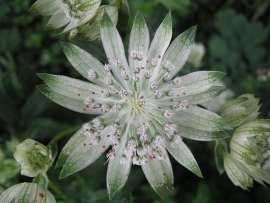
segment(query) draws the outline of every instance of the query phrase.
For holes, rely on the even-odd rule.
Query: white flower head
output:
[[[191,50],[195,34],[196,27],[192,27],[180,35],[170,44],[172,33],[172,25],[170,12],[165,18],[158,29],[151,44],[147,26],[140,12],[136,15],[130,37],[128,60],[125,55],[124,47],[119,33],[107,14],[105,12],[101,25],[101,38],[107,56],[108,62],[105,66],[92,56],[76,46],[68,43],[62,43],[63,49],[71,64],[87,79],[93,81],[88,75],[90,69],[99,75],[94,80],[94,84],[76,80],[68,77],[45,74],[39,74],[46,84],[39,86],[39,90],[51,99],[61,105],[75,111],[88,114],[97,114],[103,128],[99,128],[90,122],[91,129],[82,127],[73,137],[63,149],[57,163],[57,167],[64,166],[60,175],[62,178],[72,174],[88,166],[110,147],[112,147],[107,154],[108,161],[107,182],[108,192],[111,197],[123,187],[127,179],[132,164],[141,166],[146,177],[153,188],[159,195],[163,195],[164,186],[170,190],[172,189],[173,179],[172,167],[168,156],[167,151],[181,164],[200,177],[202,176],[195,159],[189,149],[182,140],[183,136],[190,139],[208,141],[228,137],[224,130],[230,128],[223,119],[214,113],[196,106],[196,104],[209,100],[221,93],[224,88],[214,86],[214,83],[221,79],[225,74],[220,72],[212,71],[213,72],[202,71],[193,73],[174,79],[185,63]],[[104,98],[100,92],[105,89],[111,92]],[[99,139],[93,146],[93,139],[99,135]],[[107,83],[105,78],[111,78],[113,82]],[[88,101],[98,104],[95,108]],[[132,77],[136,72],[136,80]],[[90,132],[92,136],[84,136]],[[173,88],[174,94],[169,93]]]

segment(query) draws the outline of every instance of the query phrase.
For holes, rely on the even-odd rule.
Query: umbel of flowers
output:
[[[201,172],[191,152],[184,142],[183,138],[204,141],[214,140],[228,137],[224,130],[231,129],[219,116],[205,109],[198,107],[197,104],[209,100],[223,92],[224,88],[214,84],[223,77],[225,73],[201,71],[179,77],[175,76],[181,69],[188,58],[194,39],[196,27],[192,27],[180,35],[170,44],[172,33],[172,25],[170,12],[165,18],[157,30],[151,44],[148,29],[143,18],[140,13],[136,15],[131,32],[127,60],[121,38],[116,28],[107,14],[105,12],[101,25],[101,38],[108,60],[107,64],[102,64],[90,54],[76,46],[68,43],[62,43],[63,50],[70,62],[79,73],[86,78],[89,82],[82,81],[64,76],[45,74],[39,74],[46,84],[38,86],[39,90],[55,102],[70,109],[81,113],[98,115],[95,119],[84,124],[80,130],[72,137],[63,149],[57,162],[57,167],[64,166],[59,177],[64,178],[84,168],[93,162],[108,149],[107,156],[108,167],[107,176],[107,186],[110,198],[122,188],[127,180],[132,164],[141,166],[144,173],[150,184],[157,193],[163,197],[164,189],[173,190],[173,170],[167,152],[171,154],[179,163],[202,178]]]

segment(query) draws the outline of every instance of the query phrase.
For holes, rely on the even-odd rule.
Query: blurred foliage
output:
[[[8,1],[0,0],[0,23],[1,27],[0,32],[0,146],[5,155],[5,159],[12,159],[12,153],[7,147],[14,146],[11,140],[15,135],[20,143],[27,138],[36,140],[46,144],[54,137],[61,139],[58,143],[59,152],[78,127],[92,118],[92,116],[79,114],[66,109],[53,103],[35,89],[35,86],[43,82],[35,74],[42,72],[63,75],[75,78],[82,78],[71,66],[64,56],[59,41],[68,41],[68,37],[64,35],[57,35],[61,30],[43,32],[49,17],[32,15],[27,12],[35,0],[18,0]],[[198,0],[128,0],[130,11],[130,17],[127,22],[119,25],[121,35],[124,41],[124,45],[128,47],[129,33],[135,15],[138,9],[145,17],[152,38],[155,31],[167,13],[171,10],[173,19],[173,38],[191,26],[198,25],[196,42],[205,45],[205,55],[199,67],[194,67],[188,62],[180,73],[180,75],[199,70],[216,70],[223,71],[228,73],[223,82],[234,92],[236,97],[241,94],[252,93],[262,100],[261,117],[270,118],[270,71],[270,56],[269,24],[270,15],[269,0]],[[249,193],[233,185],[225,174],[219,176],[214,160],[214,143],[198,142],[185,140],[196,158],[204,176],[203,181],[183,167],[171,158],[175,179],[175,188],[172,193],[168,193],[163,201],[150,187],[140,167],[133,166],[126,186],[117,198],[110,202],[152,202],[156,203],[163,202],[169,203],[184,202],[198,203],[215,202],[223,203],[236,202],[270,202],[270,192],[256,183]],[[49,168],[48,175],[51,182],[49,188],[59,202],[67,202],[64,196],[72,202],[81,203],[96,203],[109,202],[106,187],[106,174],[107,166],[102,165],[106,160],[104,155],[87,168],[63,180],[58,180],[60,169]],[[86,42],[83,37],[79,36],[70,41],[86,50],[105,63],[106,58],[100,41]],[[30,181],[25,177],[21,177],[17,175],[8,183],[0,182],[0,191],[18,182]],[[126,16],[118,18],[121,22],[127,21]]]

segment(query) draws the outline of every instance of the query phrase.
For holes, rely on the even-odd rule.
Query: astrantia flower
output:
[[[53,195],[47,190],[41,187],[35,183],[22,183],[13,186],[9,188],[2,193],[0,197],[0,202],[9,203],[14,203],[12,202],[21,203],[28,203],[32,202],[39,203],[56,203],[56,201]]]
[[[142,16],[137,14],[131,31],[127,62],[122,41],[118,32],[108,16],[104,14],[101,26],[101,38],[109,63],[102,64],[88,53],[74,45],[67,43],[62,43],[65,54],[71,63],[90,83],[66,77],[46,74],[39,74],[46,84],[38,86],[39,90],[58,104],[78,112],[99,115],[93,120],[83,125],[81,129],[72,137],[63,149],[57,162],[57,166],[63,166],[60,177],[66,177],[86,167],[94,161],[109,148],[107,155],[108,161],[107,184],[110,197],[120,190],[126,182],[132,164],[141,166],[147,179],[156,192],[163,197],[164,188],[171,190],[173,182],[173,172],[167,151],[181,164],[196,174],[201,177],[201,172],[191,152],[182,140],[184,137],[196,140],[213,140],[226,137],[225,129],[231,129],[219,116],[207,110],[196,106],[199,103],[211,99],[223,91],[224,87],[214,86],[215,82],[221,79],[226,74],[219,72],[208,72],[204,71],[192,73],[181,77],[175,77],[188,58],[193,42],[196,28],[192,27],[176,38],[169,47],[172,34],[171,14],[168,14],[158,29],[151,44],[149,40],[149,32]]]
[[[70,38],[74,37],[78,33],[79,29],[76,29],[83,25],[91,20],[91,24],[95,24],[95,20],[92,20],[99,13],[105,8],[99,8],[100,4],[101,4],[101,0],[39,0],[34,3],[30,9],[30,11],[43,15],[52,15],[45,29],[56,29],[61,27],[66,26],[62,33],[71,31]],[[109,6],[108,9],[111,10],[111,6]],[[117,8],[116,11],[117,14]],[[111,14],[111,12],[108,13]]]
[[[18,145],[15,149],[14,153],[14,157],[16,160],[21,166],[21,174],[30,177],[34,177],[38,175],[39,173],[47,171],[53,162],[52,151],[50,148],[48,148],[42,144],[34,140],[28,139],[26,139],[26,140]]]
[[[242,125],[236,129],[230,142],[230,154],[226,154],[224,158],[224,166],[227,173],[229,177],[235,185],[239,186],[244,189],[252,186],[252,179],[262,184],[264,181],[270,184],[270,120],[261,120],[254,120],[249,122]]]

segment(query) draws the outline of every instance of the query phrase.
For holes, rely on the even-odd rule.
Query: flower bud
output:
[[[53,161],[52,153],[51,149],[36,141],[35,140],[27,139],[15,148],[14,157],[16,160],[21,166],[21,174],[30,177],[34,177],[38,175],[39,173],[47,171],[51,165]]]
[[[258,111],[260,107],[260,105],[258,105],[259,99],[255,98],[254,95],[250,94],[244,94],[233,100],[232,100],[223,106],[221,110],[220,116],[232,127],[236,127],[241,125],[242,124],[256,119],[259,114]]]

